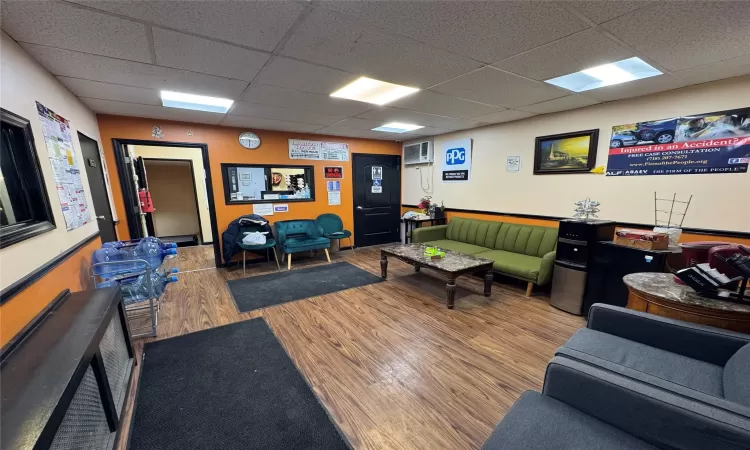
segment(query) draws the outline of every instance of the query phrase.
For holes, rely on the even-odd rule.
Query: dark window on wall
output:
[[[0,109],[2,128],[0,151],[0,166],[2,173],[0,180],[0,249],[56,228],[40,167],[29,121],[4,109]]]

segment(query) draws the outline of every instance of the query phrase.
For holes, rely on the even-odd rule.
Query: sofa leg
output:
[[[330,255],[329,254],[328,249],[324,249],[328,263],[331,263]]]
[[[291,270],[292,256],[291,252],[289,255],[288,253],[288,270]]]
[[[528,282],[526,292],[526,297],[530,297],[532,293],[532,290],[534,286],[534,283],[530,282]]]

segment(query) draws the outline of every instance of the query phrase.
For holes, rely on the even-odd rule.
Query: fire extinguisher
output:
[[[139,199],[141,211],[145,213],[150,213],[154,212],[154,208],[150,192],[142,188],[139,192]]]

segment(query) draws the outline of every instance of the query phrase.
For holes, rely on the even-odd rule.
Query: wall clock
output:
[[[242,132],[239,137],[239,142],[242,147],[249,149],[257,149],[261,145],[261,141],[258,135],[254,133],[250,132]]]

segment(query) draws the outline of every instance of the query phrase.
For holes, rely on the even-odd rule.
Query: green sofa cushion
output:
[[[537,282],[538,275],[542,264],[542,258],[500,250],[492,250],[474,255],[479,257],[494,260],[493,269],[528,281]]]
[[[502,250],[541,258],[546,254],[555,250],[557,241],[558,229],[553,228],[482,220],[458,217],[454,217],[449,221],[446,231],[446,239],[484,247],[496,250]]]
[[[466,243],[447,239],[445,240],[438,240],[426,242],[424,244],[458,252],[471,255],[482,252],[486,252],[490,250],[488,248]]]
[[[503,222],[488,221],[456,217],[450,220],[446,232],[446,239],[462,242],[489,248],[493,248],[497,234]]]

